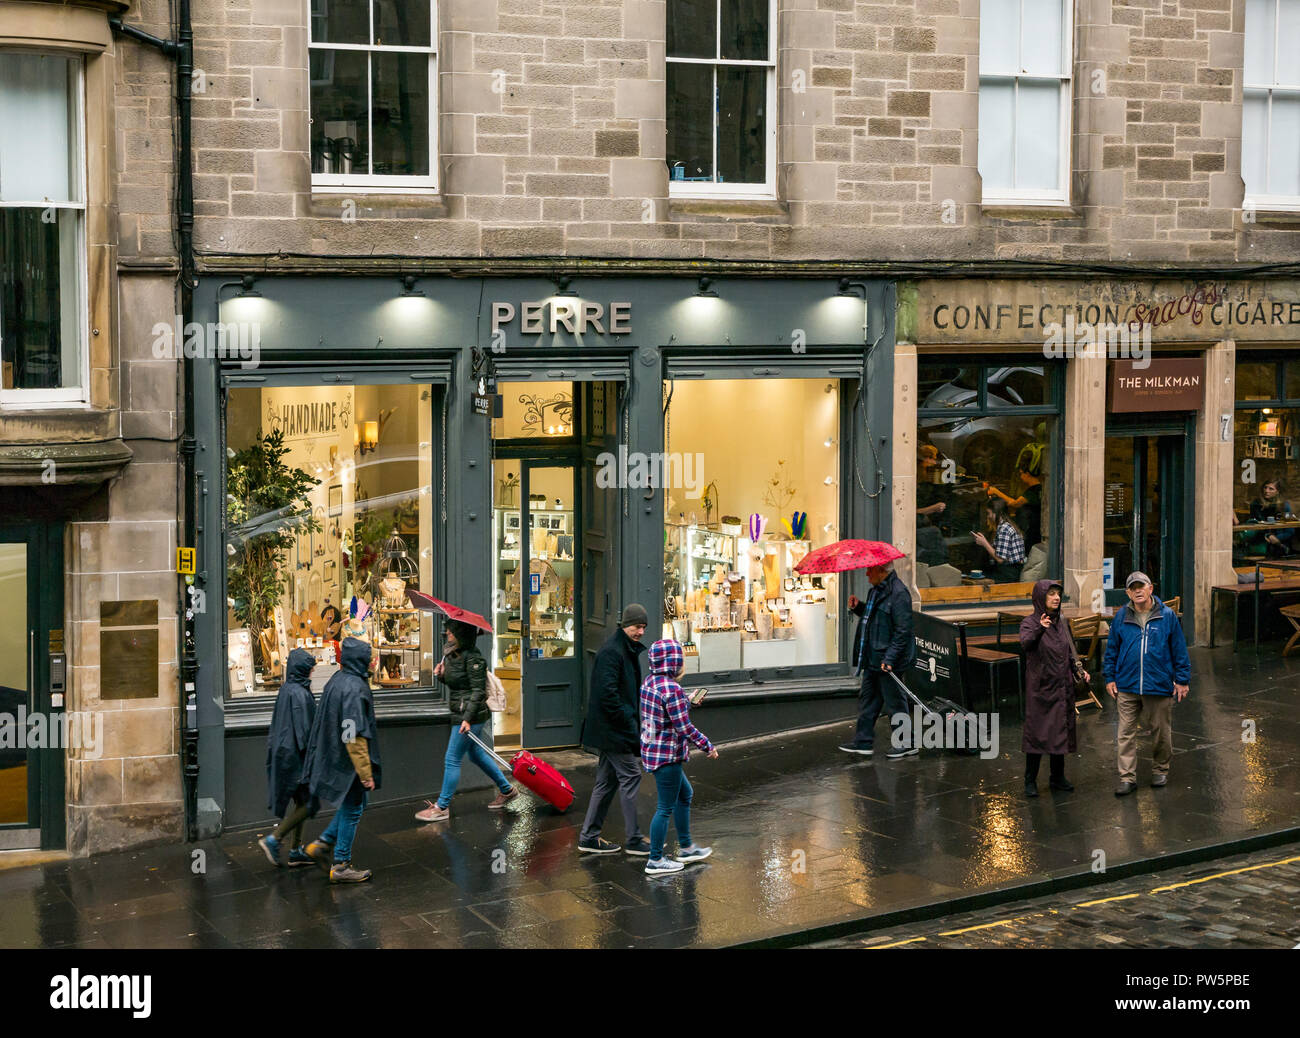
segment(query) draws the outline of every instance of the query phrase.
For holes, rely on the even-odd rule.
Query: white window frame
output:
[[[985,186],[982,204],[986,206],[1062,206],[1070,203],[1070,176],[1072,168],[1072,117],[1074,45],[1072,0],[1057,0],[1062,6],[1061,74],[1054,76],[1030,74],[1022,68],[1018,74],[986,72],[982,66],[978,72],[981,90],[986,82],[1012,85],[1014,101],[1011,144],[1013,179],[1015,175],[1016,138],[1020,129],[1018,114],[1019,83],[1023,80],[1042,82],[1057,81],[1060,85],[1060,98],[1057,189],[1013,189],[1009,192],[991,193]],[[1026,3],[1043,3],[1049,0],[1020,0],[1020,26],[1024,24],[1023,12]]]
[[[47,199],[0,202],[0,208],[27,209],[64,209],[76,212],[76,297],[72,304],[76,311],[75,326],[77,330],[77,383],[56,388],[4,389],[0,382],[0,407],[7,411],[27,409],[43,409],[88,405],[89,369],[89,301],[86,234],[87,165],[85,85],[85,58],[66,52],[39,52],[51,56],[75,60],[76,80],[70,100],[70,120],[74,129],[77,152],[75,164],[77,202],[52,202]],[[5,359],[4,330],[0,325],[0,364]]]
[[[413,191],[436,192],[438,188],[438,130],[439,109],[437,89],[438,83],[438,0],[430,0],[430,43],[429,47],[380,44],[355,44],[319,43],[312,40],[313,20],[308,1],[308,66],[313,52],[331,53],[338,51],[373,53],[420,53],[428,55],[429,141],[429,174],[425,176],[396,176],[354,172],[328,174],[311,172],[312,188],[326,193],[339,192],[360,188],[376,194],[399,194]],[[368,162],[373,160],[374,143],[373,130],[373,98],[370,93],[374,79],[371,75],[367,80]],[[369,39],[374,39],[374,7],[377,0],[368,0]],[[308,95],[309,143],[311,138],[311,84],[309,71]]]
[[[711,66],[715,69],[713,95],[715,102],[712,154],[714,176],[717,176],[717,131],[716,102],[717,90],[716,69],[721,66],[767,68],[764,135],[766,143],[765,164],[765,180],[761,183],[712,182],[706,183],[676,181],[669,179],[670,198],[694,198],[775,199],[776,140],[777,130],[776,109],[777,99],[776,80],[777,52],[776,41],[778,28],[777,0],[769,0],[768,25],[768,58],[764,60],[723,59],[721,55],[721,7],[724,0],[717,0],[715,18],[715,56],[711,58],[686,58],[666,56],[667,64],[690,64]]]
[[[1262,143],[1265,182],[1263,186],[1267,189],[1271,173],[1271,145],[1273,129],[1272,108],[1274,91],[1300,92],[1300,83],[1286,84],[1277,82],[1279,50],[1284,45],[1280,39],[1280,0],[1269,0],[1272,6],[1273,71],[1271,83],[1248,82],[1245,75],[1245,64],[1243,60],[1243,152],[1245,145],[1245,96],[1251,93],[1264,93],[1266,100],[1265,135]],[[1242,208],[1283,212],[1300,212],[1300,196],[1274,195],[1263,192],[1252,193],[1251,185],[1247,184]],[[1245,163],[1243,158],[1242,166],[1243,180]],[[1247,23],[1246,33],[1252,28]],[[1293,39],[1289,45],[1296,45]]]

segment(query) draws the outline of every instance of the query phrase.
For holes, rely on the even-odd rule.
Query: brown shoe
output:
[[[330,871],[329,877],[330,883],[358,883],[370,880],[372,875],[372,871],[354,869],[349,861],[333,865]]]
[[[503,809],[505,805],[518,796],[518,789],[513,787],[509,793],[499,793],[488,805],[488,810],[499,810]]]

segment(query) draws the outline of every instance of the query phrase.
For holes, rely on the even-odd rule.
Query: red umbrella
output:
[[[407,589],[407,596],[412,605],[419,609],[430,611],[439,611],[451,619],[466,623],[490,633],[493,629],[491,624],[479,614],[460,608],[413,589]]]
[[[903,557],[904,553],[886,542],[846,539],[831,544],[811,552],[795,566],[795,571],[802,575],[807,574],[834,573],[882,565]]]

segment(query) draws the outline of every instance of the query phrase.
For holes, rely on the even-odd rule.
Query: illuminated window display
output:
[[[1300,363],[1245,360],[1236,364],[1236,391],[1233,511],[1233,563],[1244,568],[1266,559],[1289,557],[1300,553],[1300,540],[1296,535],[1300,525],[1293,506],[1300,480]]]
[[[283,663],[292,647],[306,648],[318,658],[312,682],[318,689],[336,669],[342,638],[359,637],[375,647],[371,679],[374,689],[432,686],[432,618],[409,607],[406,588],[430,588],[433,569],[432,412],[429,387],[402,385],[231,387],[227,407],[226,498],[226,581],[230,695],[273,695],[283,680]]]
[[[664,583],[665,633],[685,645],[687,674],[823,664],[839,660],[837,611],[839,592],[838,576],[799,577],[793,569],[809,552],[839,539],[839,384],[820,378],[674,381],[666,419],[666,457],[659,462],[665,488]]]

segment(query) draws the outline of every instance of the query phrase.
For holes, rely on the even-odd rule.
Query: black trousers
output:
[[[1026,753],[1026,762],[1025,777],[1026,781],[1035,781],[1037,777],[1041,760],[1043,755],[1038,753]],[[1064,778],[1064,754],[1050,754],[1049,772],[1051,780],[1058,781]]]
[[[894,679],[881,670],[878,662],[867,666],[862,676],[862,683],[859,695],[859,713],[854,740],[855,745],[864,749],[872,749],[874,745],[874,727],[883,706],[891,719],[895,713],[908,714],[908,705]],[[917,733],[913,732],[908,746],[914,745]]]

